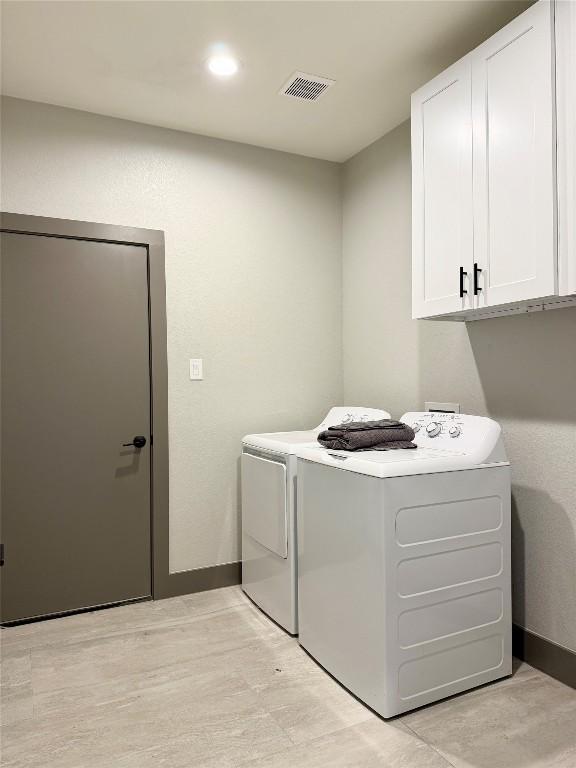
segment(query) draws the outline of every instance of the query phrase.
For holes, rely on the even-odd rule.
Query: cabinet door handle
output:
[[[467,275],[467,273],[461,265],[459,272],[459,295],[462,299],[468,292],[464,287],[464,279]]]
[[[482,289],[478,283],[478,278],[479,274],[481,274],[483,270],[479,268],[477,263],[474,263],[473,284],[473,290],[475,297]]]

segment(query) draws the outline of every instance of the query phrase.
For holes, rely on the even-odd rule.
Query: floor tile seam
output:
[[[541,675],[532,675],[518,679],[517,680],[515,674],[510,676],[486,683],[474,688],[460,692],[439,700],[428,705],[425,705],[413,711],[408,711],[399,716],[402,718],[414,716],[420,712],[425,712],[433,707],[461,699],[468,701],[474,701],[494,692],[496,685],[496,690],[507,690],[521,686],[525,686],[536,681],[541,682]]]
[[[204,732],[206,725],[193,725],[192,722],[178,730],[175,740],[185,740],[192,734],[197,733],[199,728]],[[261,719],[271,716],[269,712],[264,708],[254,703],[251,714]],[[113,713],[103,715],[102,722],[92,722],[88,732],[100,732],[106,720],[113,716]],[[51,728],[58,725],[59,720],[70,721],[69,715],[64,715],[61,717],[56,716],[44,718],[49,722],[43,724]],[[0,726],[0,734],[8,734],[10,727],[14,725],[20,725],[25,723],[24,719],[13,723]],[[138,754],[153,750],[154,746],[131,750],[130,753]],[[179,707],[174,711],[177,712],[185,711],[186,705]],[[76,724],[70,726],[72,735],[76,732]],[[137,713],[152,717],[154,713],[152,712]],[[26,718],[33,724],[38,718]],[[173,719],[174,712],[171,712],[169,717],[163,719]],[[288,739],[288,736],[281,727],[279,729]],[[25,741],[28,737],[24,735]]]
[[[33,702],[34,720],[51,720],[69,719],[72,713],[84,712],[88,713],[104,706],[106,702],[97,702],[89,701],[85,704],[75,703],[74,708],[67,712],[61,714],[37,713],[38,704]],[[109,682],[105,681],[97,683],[88,682],[78,686],[70,686],[50,690],[32,691],[32,696],[37,699],[44,695],[59,696],[64,692],[72,690],[74,693],[96,688],[103,688],[114,683],[119,678],[113,677]],[[165,685],[170,685],[171,681],[148,685],[139,689],[133,689],[132,693],[128,692],[126,696],[149,693],[153,696],[155,689]],[[239,673],[226,673],[231,677],[235,678],[244,685],[242,690],[231,692],[230,696],[240,693],[255,693]],[[113,701],[117,698],[122,699],[123,695],[109,699]],[[187,705],[183,704],[177,711],[181,711]],[[193,678],[196,673],[192,672],[188,676]],[[207,694],[204,698],[208,697],[212,694]],[[131,673],[132,676],[139,673]]]
[[[189,617],[178,619],[170,619],[158,624],[148,624],[127,629],[121,629],[108,631],[101,635],[95,633],[93,637],[88,636],[69,640],[58,638],[37,644],[26,643],[22,651],[32,653],[46,648],[61,647],[66,647],[72,645],[77,645],[94,640],[103,640],[154,630],[171,629],[193,623],[197,620],[218,613],[223,614],[231,610],[241,607],[251,607],[242,603],[200,612]],[[14,640],[14,645],[18,642]]]
[[[452,768],[457,768],[456,764],[451,761],[446,755],[433,744],[425,738],[416,730],[412,726],[405,722],[404,718],[401,715],[398,719],[419,741],[434,751],[440,758],[446,762],[448,766],[452,766]]]
[[[244,768],[250,768],[251,765],[257,765],[261,762],[263,758],[267,759],[280,754],[301,748],[305,749],[311,747],[316,743],[340,733],[350,730],[365,722],[364,720],[354,724],[350,724],[322,734],[314,736],[303,741],[294,741],[293,739],[283,726],[279,724],[275,718],[273,718],[276,724],[286,736],[290,742],[290,745],[282,747],[261,757],[252,758],[239,764]],[[299,768],[295,764],[293,768]],[[272,717],[272,713],[267,713]]]
[[[195,656],[187,660],[178,662],[164,664],[149,670],[131,672],[123,674],[116,673],[107,679],[102,679],[97,681],[91,680],[78,685],[73,684],[57,687],[53,687],[39,688],[34,686],[34,681],[32,678],[32,692],[34,696],[56,695],[68,690],[81,691],[87,688],[98,688],[113,685],[115,682],[124,678],[128,681],[135,677],[140,678],[150,673],[156,673],[161,670],[168,670],[175,669],[181,666],[186,666],[189,662],[204,659],[204,656]],[[136,690],[146,690],[146,688],[156,688],[174,681],[169,680],[165,682],[161,681]],[[189,672],[185,677],[197,675],[197,670]],[[245,680],[237,673],[227,673],[231,675],[237,674],[240,679]]]
[[[266,757],[274,755],[291,748],[293,745],[287,733],[274,721],[282,733],[290,743],[289,745],[280,747],[272,752],[268,752],[257,758],[248,758],[236,764],[243,766],[256,760],[256,761]],[[122,754],[121,759],[127,759],[148,753],[156,749],[156,745],[147,747],[130,750]],[[175,736],[175,741],[186,741],[187,738],[196,731],[198,727],[194,726],[189,729],[184,729]],[[263,708],[258,706],[254,708],[254,713],[263,719],[272,715]],[[210,751],[211,747],[208,743],[206,752],[202,751],[198,758],[202,759],[211,757]],[[6,768],[8,768],[12,765],[16,765],[17,763],[6,764]],[[4,728],[3,726],[0,731]]]
[[[97,637],[80,639],[62,643],[58,641],[43,644],[30,649],[31,657],[31,662],[33,665],[33,655],[48,650],[61,649],[65,650],[85,644],[122,638],[127,638],[134,635],[152,634],[150,631],[152,627],[142,627],[124,631],[116,632]],[[188,620],[186,621],[179,621],[157,628],[158,631],[182,628],[193,624],[194,622]],[[253,644],[259,640],[255,637],[248,640],[242,641],[238,646],[234,646],[231,650],[235,650]],[[213,652],[207,653],[192,658],[204,658]],[[228,609],[224,609],[221,611],[216,611],[206,615],[212,615],[212,613],[225,613]],[[230,649],[221,652],[227,653]]]
[[[296,747],[303,746],[319,739],[329,737],[353,727],[358,726],[372,719],[376,715],[366,708],[366,716],[355,722],[342,725],[319,735],[315,735],[309,738],[302,740],[296,740],[284,726],[279,722],[276,714],[292,705],[286,704],[273,709],[267,710],[276,724],[285,732],[292,744]]]
[[[267,757],[287,750],[299,745],[294,744],[285,730],[274,721],[279,730],[289,743],[288,746],[284,745],[279,747],[271,752],[266,752],[263,756]],[[140,754],[144,754],[151,751],[154,747],[148,747],[141,749],[137,749],[131,750],[122,757],[125,758],[136,756]],[[176,740],[184,740],[194,731],[193,727],[190,730],[184,729],[177,735]],[[254,711],[261,717],[272,717],[265,709],[259,707]],[[262,756],[255,758],[248,758],[242,761],[239,765],[248,765],[255,760],[259,760]],[[1,726],[0,733],[9,727],[10,726]],[[210,753],[206,751],[206,755],[202,754],[201,757],[209,757]]]

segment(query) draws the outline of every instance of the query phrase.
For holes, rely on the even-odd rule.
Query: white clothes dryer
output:
[[[336,424],[390,418],[389,414],[384,410],[362,407],[333,407],[318,427],[307,431],[255,434],[243,437],[241,465],[242,505],[242,589],[266,614],[291,634],[298,633],[297,606],[296,487],[297,466],[296,452],[299,447],[317,445],[317,435],[323,430]]]
[[[307,446],[298,450],[299,642],[320,664],[355,695],[384,717],[393,716],[511,674],[510,471],[498,423],[490,419],[465,414],[406,413],[401,420],[415,427],[417,449],[354,453]]]

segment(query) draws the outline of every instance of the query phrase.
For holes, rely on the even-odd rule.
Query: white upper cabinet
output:
[[[473,260],[472,181],[471,67],[469,59],[464,59],[443,73],[412,96],[413,227],[413,317],[422,317],[459,311],[470,307],[468,290],[469,276]]]
[[[561,0],[556,4],[540,0],[467,56],[412,95],[413,226],[413,317],[455,316],[466,319],[499,308],[552,299],[560,294],[576,293],[574,202],[576,198],[574,153],[576,80],[576,3]],[[557,184],[556,76],[559,97],[558,126],[559,152],[566,169],[564,175],[559,167]],[[567,265],[559,279],[557,237]],[[555,59],[555,12],[558,64]],[[459,279],[461,267],[465,274],[461,286]]]
[[[555,157],[553,41],[552,8],[548,2],[537,3],[474,51],[472,57],[473,126],[474,140],[474,194],[475,262],[482,271],[477,282],[478,306],[491,306],[552,295],[556,292],[555,216]]]
[[[559,294],[576,294],[576,3],[571,0],[559,0],[555,6],[556,24],[556,57],[558,160],[558,247],[559,269]]]

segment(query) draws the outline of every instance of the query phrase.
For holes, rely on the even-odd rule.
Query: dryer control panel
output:
[[[328,413],[322,422],[316,429],[320,431],[339,424],[345,424],[356,421],[370,421],[390,418],[390,414],[385,410],[365,407],[349,406],[334,406]]]

